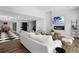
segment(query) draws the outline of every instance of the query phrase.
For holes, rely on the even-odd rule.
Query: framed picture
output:
[[[53,24],[64,24],[64,17],[62,16],[54,16],[56,17],[52,17],[52,20]]]

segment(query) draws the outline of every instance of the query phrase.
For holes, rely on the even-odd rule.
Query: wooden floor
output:
[[[30,53],[20,42],[20,40],[10,40],[10,41],[2,43],[0,43],[0,53]],[[79,53],[79,39],[75,39],[72,45],[68,47],[69,46],[66,47],[65,45],[64,48],[65,49],[67,53]]]
[[[30,53],[20,42],[20,40],[12,40],[7,42],[1,43],[0,44],[0,53]]]

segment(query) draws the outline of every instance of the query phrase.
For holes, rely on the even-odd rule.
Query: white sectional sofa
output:
[[[62,47],[62,45],[61,41],[54,42],[52,39],[52,36],[44,35],[40,35],[42,34],[37,35],[34,33],[30,32],[30,33],[25,31],[21,31],[20,36],[20,41],[30,52],[35,53],[55,53],[55,50],[53,50],[57,47]]]

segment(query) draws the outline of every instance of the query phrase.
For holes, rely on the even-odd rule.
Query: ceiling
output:
[[[39,6],[35,7],[45,12],[54,10],[58,10],[59,8],[59,10],[68,9],[74,9],[79,8],[79,6],[40,6],[38,7]]]
[[[26,8],[29,7],[33,7],[45,12],[48,11],[50,11],[54,9],[69,9],[67,8],[71,9],[78,8],[79,6],[0,6],[0,10],[4,10],[7,11],[9,9],[14,9],[15,7],[15,9],[20,7],[23,7],[24,10],[28,9]],[[23,8],[19,8],[21,9]]]
[[[25,13],[29,7],[30,10],[30,8],[31,7],[31,9],[34,8],[39,10],[45,13],[46,12],[54,10],[58,10],[67,9],[76,9],[77,8],[78,10],[79,7],[77,6],[4,6],[0,6],[0,11],[2,11],[8,14],[9,14],[9,12],[13,14],[12,15],[12,16],[17,15],[16,10],[19,14],[18,10],[23,11],[25,11],[24,13],[25,15]],[[23,15],[22,13],[24,12],[19,13]],[[39,12],[39,11],[38,10],[38,12]],[[22,17],[21,16],[21,18],[22,18]],[[10,15],[11,15],[11,14],[10,14]]]

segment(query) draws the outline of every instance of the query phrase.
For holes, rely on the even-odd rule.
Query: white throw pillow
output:
[[[62,47],[62,42],[59,40],[55,40],[53,41],[55,49],[57,47]]]
[[[62,41],[66,42],[68,45],[72,45],[73,41],[73,39],[69,38],[62,38]]]
[[[37,35],[37,36],[36,40],[48,46],[53,45],[53,43],[52,36],[42,35]]]
[[[45,42],[49,43],[53,41],[52,38],[52,36],[44,36],[46,37],[42,40],[45,40]]]
[[[44,36],[40,35],[36,35],[32,37],[34,38],[32,39],[34,39],[40,42],[43,42],[42,37]]]

